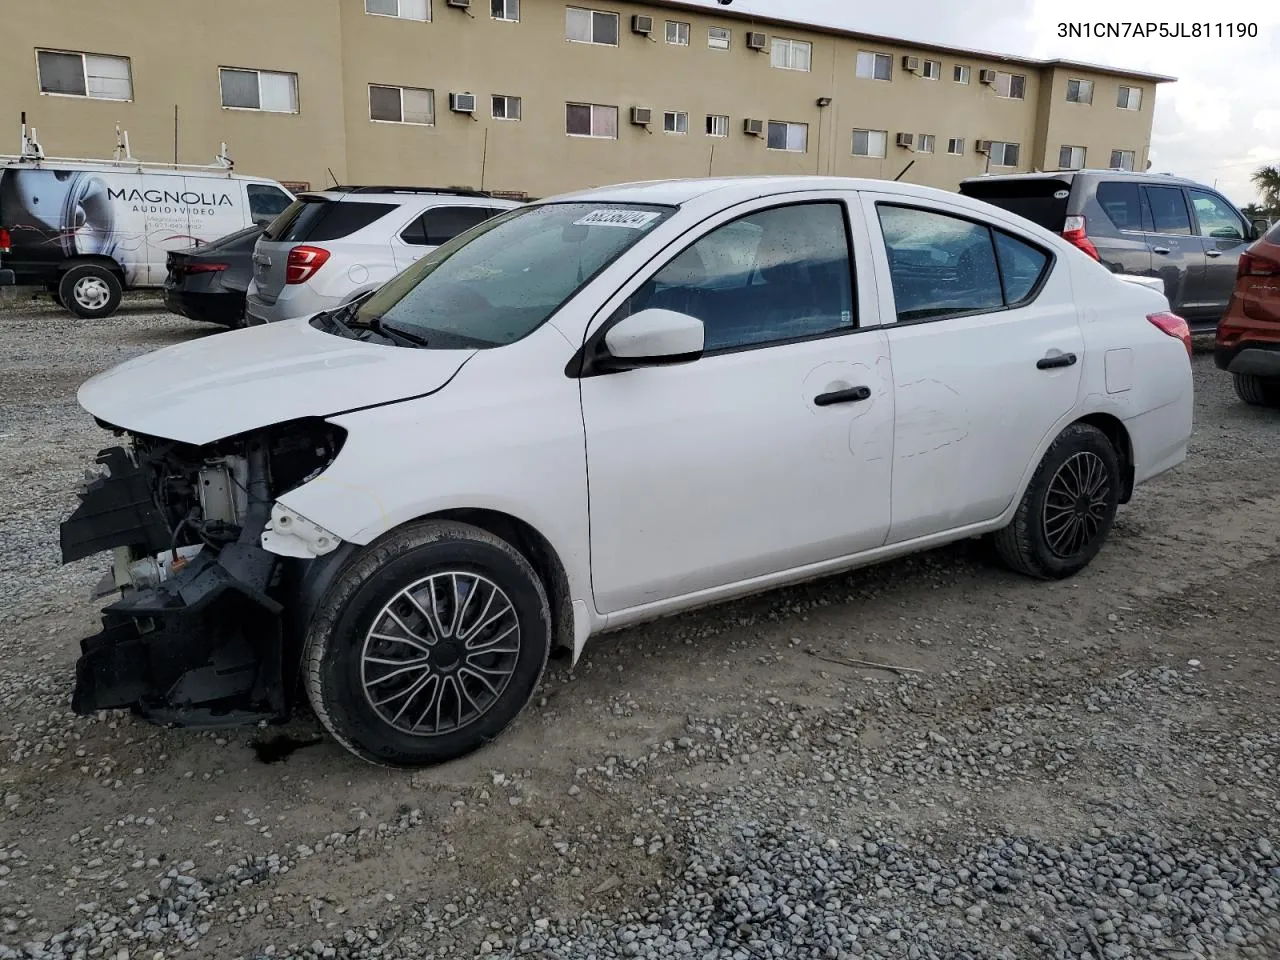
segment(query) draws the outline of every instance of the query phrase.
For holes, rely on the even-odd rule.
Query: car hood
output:
[[[86,381],[78,391],[78,401],[89,414],[112,426],[147,435],[200,445],[254,429],[305,417],[320,417],[429,394],[443,387],[476,351],[419,349],[372,344],[323,333],[301,318],[208,336],[158,350],[126,362]]]

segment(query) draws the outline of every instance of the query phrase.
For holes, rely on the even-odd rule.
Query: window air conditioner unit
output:
[[[976,152],[983,154],[989,154],[992,147],[992,140],[980,140],[975,141]]]
[[[898,147],[909,148],[913,147],[914,135],[910,133],[903,133],[901,132],[896,135],[896,144]]]
[[[744,133],[753,136],[763,136],[765,131],[764,121],[757,119],[746,119],[744,122]]]
[[[921,68],[921,63],[919,57],[903,55],[902,60],[902,65],[904,70],[914,73],[919,73]]]
[[[454,8],[466,10],[471,6],[471,0],[447,0],[447,6]]]
[[[982,69],[979,73],[979,79],[981,84],[993,85],[996,81],[996,71],[989,69]]]
[[[630,122],[635,125],[646,126],[652,124],[652,108],[646,107],[631,107]]]
[[[652,17],[643,15],[633,15],[631,21],[631,28],[633,33],[647,36],[653,33],[654,26]]]
[[[748,48],[753,50],[762,51],[767,48],[767,38],[764,33],[754,32],[748,32],[746,36],[746,44]]]
[[[473,114],[476,109],[476,95],[469,93],[450,93],[449,98],[449,106],[451,111],[460,113]]]

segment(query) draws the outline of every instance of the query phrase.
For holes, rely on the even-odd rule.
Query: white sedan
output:
[[[958,195],[892,182],[823,178],[746,178],[619,185],[556,198],[505,213],[438,248],[358,306],[166,348],[94,377],[78,394],[84,409],[128,440],[99,456],[106,469],[61,529],[65,561],[112,549],[119,600],[105,609],[103,632],[83,641],[73,702],[79,712],[126,707],[158,721],[194,724],[285,718],[303,693],[336,739],[367,761],[406,766],[449,761],[495,738],[531,698],[553,645],[580,654],[587,639],[608,629],[986,534],[1011,568],[1037,578],[1069,577],[1093,560],[1134,488],[1184,460],[1193,419],[1189,331],[1158,292],[1119,279],[1056,235],[994,207]]]

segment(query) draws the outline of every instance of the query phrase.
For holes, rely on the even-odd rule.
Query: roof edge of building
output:
[[[1177,78],[1172,76],[1059,58],[1041,59],[859,31],[832,25],[751,13],[724,6],[716,8],[686,0],[634,0],[652,6],[771,26],[800,28],[828,35],[916,48],[925,51],[949,53],[982,58],[992,61],[1046,68],[1072,68],[1159,83],[1176,82]]]

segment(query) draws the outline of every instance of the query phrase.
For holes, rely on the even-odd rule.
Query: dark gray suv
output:
[[[1251,223],[1222,195],[1194,181],[1165,174],[1086,169],[970,178],[960,182],[960,193],[994,204],[1058,233],[1117,273],[1161,277],[1172,308],[1196,330],[1213,329],[1225,311],[1235,282],[1238,258],[1251,241],[1267,231],[1266,221]]]

